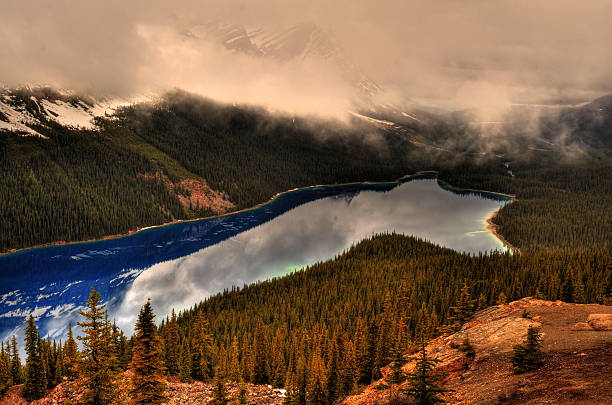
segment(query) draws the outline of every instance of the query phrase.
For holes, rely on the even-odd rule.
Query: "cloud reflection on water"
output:
[[[186,309],[210,295],[237,286],[285,274],[293,269],[329,259],[358,241],[377,233],[393,231],[417,236],[454,249],[473,253],[503,248],[502,243],[488,232],[476,232],[484,229],[484,219],[505,202],[481,198],[474,195],[460,195],[441,189],[434,180],[417,180],[406,183],[387,192],[366,191],[333,197],[306,203],[264,224],[246,231],[218,244],[181,258],[154,265],[138,276],[113,311],[119,325],[130,333],[137,311],[147,298],[151,298],[157,314],[166,315],[172,309]]]

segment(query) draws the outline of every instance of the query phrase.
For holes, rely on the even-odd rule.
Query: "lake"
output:
[[[225,216],[147,229],[124,237],[91,242],[60,245],[31,249],[0,256],[0,338],[16,333],[30,312],[39,318],[40,333],[55,337],[63,336],[69,322],[74,324],[92,286],[101,293],[118,325],[130,334],[139,308],[151,297],[156,314],[164,316],[173,308],[177,310],[188,308],[208,296],[232,287],[283,275],[316,262],[332,258],[355,243],[376,233],[395,232],[416,236],[456,250],[474,253],[506,248],[496,237],[484,229],[486,217],[508,202],[508,198],[497,194],[453,189],[428,175],[402,182],[376,183],[311,187],[284,193],[265,205]]]

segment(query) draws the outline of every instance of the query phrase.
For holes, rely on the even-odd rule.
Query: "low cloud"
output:
[[[212,42],[196,41],[184,35],[190,26],[216,21],[268,28],[286,27],[305,22],[315,23],[336,41],[352,63],[395,96],[391,99],[452,108],[477,108],[488,118],[512,103],[586,99],[612,91],[612,58],[610,54],[612,2],[604,0],[471,0],[467,1],[371,0],[306,1],[264,0],[256,2],[244,0],[186,0],[174,2],[150,0],[82,2],[67,0],[44,2],[29,0],[5,0],[0,18],[0,81],[6,84],[49,83],[86,92],[129,95],[178,87],[224,101],[259,104],[283,111],[334,115],[347,109],[354,98],[354,91],[347,83],[338,67],[317,58],[283,61],[234,53]]]

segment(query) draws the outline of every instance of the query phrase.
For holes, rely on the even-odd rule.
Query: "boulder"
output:
[[[588,323],[584,322],[579,322],[572,326],[571,330],[576,331],[592,331],[594,330]]]
[[[590,314],[587,319],[587,323],[589,324],[592,329],[599,331],[612,331],[612,314]]]

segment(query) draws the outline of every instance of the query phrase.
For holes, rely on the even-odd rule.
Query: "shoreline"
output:
[[[506,238],[497,231],[498,225],[493,222],[493,220],[498,213],[499,209],[493,212],[486,218],[485,223],[486,223],[485,230],[489,232],[494,235],[497,239],[501,241],[504,246],[521,255],[522,255],[522,251],[518,248],[510,243]]]
[[[499,213],[499,208],[490,214],[485,220],[485,226],[484,230],[491,233],[495,237],[506,247],[522,256],[522,251],[517,247],[512,244],[502,235],[498,231],[498,225],[493,222],[494,218]],[[498,192],[486,191],[487,190],[474,189],[458,187],[452,185],[445,181],[438,178],[438,182],[442,183],[446,186],[451,189],[477,192],[482,193],[493,194],[503,196],[509,198],[511,203],[517,200],[516,195]]]
[[[512,202],[517,200],[516,195],[499,192],[483,190],[479,189],[465,188],[454,186],[445,181],[438,178],[437,181],[443,184],[447,187],[451,189],[466,191],[482,193],[491,194],[502,196],[509,198]],[[439,175],[439,172],[435,172],[438,173]]]
[[[58,241],[45,243],[22,248],[10,249],[0,253],[0,258],[10,255],[30,250],[57,246],[77,244],[84,244],[113,239],[118,239],[130,236],[143,231],[185,223],[194,222],[204,220],[219,218],[257,209],[271,203],[283,195],[301,190],[322,187],[332,187],[371,184],[402,183],[422,176],[431,175],[435,175],[438,182],[445,184],[449,188],[457,190],[471,191],[504,196],[510,198],[513,202],[516,196],[497,192],[456,187],[449,184],[445,181],[438,178],[439,172],[432,170],[424,170],[411,174],[405,175],[396,180],[388,181],[380,181],[376,182],[370,181],[353,182],[330,184],[323,184],[298,187],[277,193],[266,201],[247,208],[206,217],[201,217],[190,219],[180,219],[156,225],[147,226],[130,230],[123,233],[107,235],[92,239],[73,241]],[[490,232],[504,244],[520,253],[520,250],[509,243],[500,235],[496,231],[493,227],[496,225],[491,222],[491,229],[489,229],[489,221],[497,214],[497,210],[487,218],[487,227],[484,229]]]

